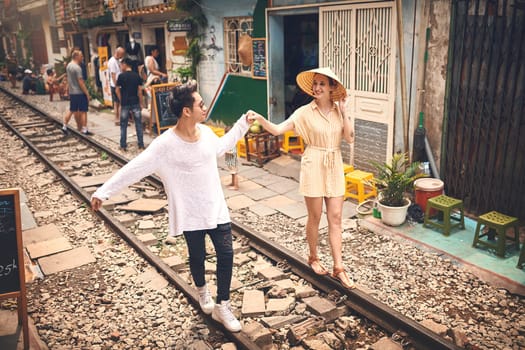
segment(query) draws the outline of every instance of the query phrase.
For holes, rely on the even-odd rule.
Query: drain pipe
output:
[[[430,144],[426,135],[425,136],[425,147],[426,155],[430,165],[431,171],[435,178],[440,178],[440,176],[434,159],[430,145]]]
[[[428,49],[430,38],[430,27],[425,28],[425,40],[423,56],[423,71],[420,78],[418,82],[419,102],[419,110],[422,111],[423,107],[423,97],[425,93],[426,71],[427,67],[428,55]],[[426,157],[428,159],[431,171],[435,178],[440,178],[439,174],[428,138],[425,132],[424,140]]]

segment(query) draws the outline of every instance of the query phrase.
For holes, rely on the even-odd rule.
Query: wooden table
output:
[[[245,134],[245,144],[251,146],[247,148],[246,157],[247,161],[255,162],[259,166],[261,166],[268,161],[277,157],[280,156],[280,152],[279,141],[278,136],[274,136],[267,132],[257,133],[253,133],[249,132]]]

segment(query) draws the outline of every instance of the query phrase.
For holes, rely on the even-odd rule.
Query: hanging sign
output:
[[[253,57],[252,66],[252,77],[256,79],[266,79],[267,75],[266,54],[266,38],[252,38]]]
[[[168,32],[182,32],[180,31],[186,32],[191,31],[192,27],[190,22],[185,20],[178,20],[174,19],[176,20],[168,20],[167,23],[167,28]]]

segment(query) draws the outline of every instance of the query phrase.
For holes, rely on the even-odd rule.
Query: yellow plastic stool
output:
[[[225,129],[220,127],[210,126],[209,126],[212,130],[217,136],[221,137],[225,135]]]
[[[343,164],[343,171],[345,175],[353,171],[354,171],[354,167],[351,165],[347,164]]]
[[[286,131],[283,136],[283,140],[281,149],[283,152],[288,153],[292,150],[300,150],[301,153],[305,152],[304,151],[304,146],[303,139],[293,131]]]
[[[376,187],[370,184],[364,183],[373,179],[373,174],[371,173],[359,170],[354,170],[345,175],[346,189],[344,199],[351,198],[357,199],[359,203],[364,202],[368,198],[377,196],[377,191]]]
[[[507,230],[512,227],[514,230],[514,238],[516,245],[519,251],[519,227],[517,218],[505,215],[496,211],[492,211],[479,216],[474,238],[473,243],[474,248],[478,243],[489,248],[495,249],[498,256],[505,257],[506,235]],[[488,235],[488,233],[481,233],[481,225],[493,229],[497,232],[497,240],[493,243],[486,240],[481,240],[481,238]]]
[[[447,236],[449,236],[451,229],[455,227],[465,228],[464,219],[463,204],[462,200],[443,195],[439,195],[428,199],[425,212],[424,221],[424,226],[432,226],[443,230],[443,233]],[[430,217],[431,208],[443,212],[443,223],[439,223],[438,220],[432,220]],[[459,219],[452,216],[454,211],[459,211],[460,215]],[[451,223],[451,218],[459,221],[453,224]]]
[[[238,157],[241,157],[246,158],[246,151],[247,153],[245,139],[243,138],[238,141],[236,146],[237,148],[237,153]],[[250,150],[252,149],[250,146]]]

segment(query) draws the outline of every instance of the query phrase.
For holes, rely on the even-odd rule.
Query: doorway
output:
[[[284,17],[284,45],[286,49],[284,52],[284,73],[285,94],[284,98],[285,104],[285,120],[299,107],[311,101],[311,97],[300,90],[296,83],[296,77],[300,72],[318,67],[319,61],[318,53],[319,41],[319,18],[317,14],[308,14],[304,15],[293,15]]]

